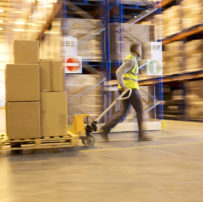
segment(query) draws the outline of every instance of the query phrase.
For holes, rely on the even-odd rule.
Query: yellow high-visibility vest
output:
[[[123,78],[124,86],[128,88],[135,89],[139,89],[138,78],[139,69],[138,64],[136,57],[131,54],[129,55],[124,59],[126,60],[131,58],[134,59],[135,63],[132,69],[128,72],[124,74],[123,73]],[[118,85],[118,88],[121,89],[121,87],[122,86]]]

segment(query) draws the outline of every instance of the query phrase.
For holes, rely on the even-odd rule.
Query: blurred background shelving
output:
[[[156,85],[159,83],[163,83],[163,98],[164,111],[163,113],[165,118],[192,120],[202,120],[203,116],[202,95],[200,88],[203,76],[203,70],[202,66],[203,62],[203,23],[202,19],[203,9],[202,11],[203,1],[193,1],[183,0],[181,1],[162,1],[162,5],[165,5],[161,13],[162,35],[159,41],[162,41],[163,47],[163,76],[153,77],[145,77],[140,80],[140,85]],[[199,111],[195,113],[194,105],[199,108]],[[170,96],[166,95],[164,91],[169,91]],[[177,95],[173,96],[173,94],[179,94],[179,99],[177,102]],[[177,113],[171,113],[174,109]]]
[[[129,47],[132,42],[137,42],[143,45],[142,56],[140,60],[140,65],[146,62],[150,57],[150,42],[162,42],[163,56],[163,74],[160,76],[149,76],[144,68],[140,73],[140,86],[146,86],[150,89],[155,89],[157,98],[162,104],[156,107],[156,117],[161,118],[165,117],[177,119],[182,119],[182,117],[187,120],[202,119],[200,115],[196,118],[191,116],[189,105],[192,106],[191,99],[188,98],[189,92],[193,92],[192,82],[202,82],[203,72],[202,66],[203,62],[203,35],[202,12],[203,2],[200,0],[164,0],[160,1],[152,0],[58,0],[24,0],[20,1],[8,0],[1,0],[0,5],[0,84],[3,85],[5,64],[13,62],[13,53],[12,46],[13,40],[19,39],[32,40],[40,40],[40,58],[61,59],[62,55],[61,42],[66,35],[77,38],[77,47],[78,55],[82,57],[82,61],[83,71],[82,75],[66,75],[70,78],[67,84],[67,92],[70,86],[79,85],[74,83],[74,78],[80,80],[86,75],[86,84],[81,84],[80,90],[76,91],[77,95],[80,91],[95,85],[98,88],[92,96],[96,95],[97,99],[91,104],[97,106],[96,113],[90,109],[81,101],[78,101],[77,106],[84,104],[83,109],[85,108],[87,113],[91,112],[95,116],[99,113],[110,103],[116,94],[105,90],[96,85],[99,82],[104,83],[104,78],[109,81],[113,81],[116,79],[115,74],[116,70],[122,62],[125,56],[129,54]],[[182,100],[178,106],[181,105],[181,113],[169,116],[165,106],[173,100],[173,96],[165,96],[165,88],[171,92],[181,92]],[[201,93],[194,89],[194,96],[198,101],[200,110],[202,108],[202,100]],[[1,90],[1,106],[4,106],[4,90]],[[100,103],[99,99],[101,94],[103,94],[103,101]],[[72,98],[76,95],[68,93]]]

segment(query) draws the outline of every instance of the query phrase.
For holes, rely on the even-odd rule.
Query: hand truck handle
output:
[[[107,109],[105,109],[105,110],[95,121],[95,123],[98,123],[105,114],[113,107],[114,107],[117,101],[127,99],[131,96],[132,90],[133,89],[126,89],[119,97],[112,102],[110,106],[109,105]],[[129,90],[130,92],[128,96],[123,98],[123,97]]]
[[[124,100],[128,99],[131,95],[132,93],[132,89],[127,89],[123,92],[122,93],[120,97],[120,98],[117,99],[119,100]],[[129,93],[127,97],[124,97],[124,96],[129,90]]]

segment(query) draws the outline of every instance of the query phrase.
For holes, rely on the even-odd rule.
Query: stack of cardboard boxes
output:
[[[181,41],[178,41],[165,45],[165,49],[163,53],[163,71],[164,75],[174,74],[176,73],[180,73],[182,71],[181,66],[181,65],[183,61],[183,56],[182,58],[183,52],[182,53],[183,49],[182,47],[181,49],[182,43]]]
[[[6,124],[7,134],[10,139],[33,138],[38,138],[41,136],[40,127],[40,78],[39,57],[39,44],[33,41],[26,42],[22,41],[15,41],[14,46],[14,60],[15,64],[8,64],[6,68]]]
[[[64,21],[64,22],[69,29],[67,31],[66,29],[67,35],[75,37],[78,39],[78,55],[82,57],[84,59],[82,60],[97,61],[101,61],[102,59],[102,48],[101,35],[101,31],[102,27],[101,20],[86,19],[68,18],[68,19]],[[97,33],[99,34],[94,34]]]
[[[14,41],[14,64],[8,64],[6,68],[6,125],[7,135],[9,139],[39,138],[53,136],[62,136],[66,134],[67,114],[67,104],[66,95],[64,91],[64,76],[62,66],[59,61],[43,60],[39,60],[39,41]]]
[[[191,27],[202,23],[203,22],[202,18],[203,6],[203,1],[201,0],[182,0],[181,4],[182,8],[183,17],[182,19],[182,23],[183,29],[186,29]]]
[[[193,40],[186,43],[185,44],[184,49],[185,53],[186,69],[184,70],[189,71],[202,70],[203,58],[203,51],[202,53],[203,47],[203,39],[198,39],[200,40]]]
[[[163,38],[164,38],[177,33],[181,31],[181,23],[180,25],[181,19],[181,6],[177,5],[178,6],[173,6],[169,8],[162,13],[162,30]]]
[[[202,51],[203,47],[203,40],[201,39],[199,40],[192,40],[188,42],[184,43],[182,41],[178,41],[168,44],[166,44],[163,53],[163,73],[166,75],[178,73],[185,72],[197,71],[202,69],[203,57]]]
[[[41,87],[41,122],[42,124],[41,129],[42,135],[43,137],[58,136],[62,136],[66,135],[67,131],[67,102],[65,88],[65,80],[64,75],[65,77],[64,69],[61,62],[57,61],[41,59],[40,62]]]
[[[161,15],[162,34],[162,38],[165,38],[177,33],[181,32],[181,31],[202,23],[203,2],[202,0],[201,0],[182,0],[180,5],[178,5],[170,7],[164,11]],[[158,15],[154,16],[155,21],[153,22],[157,25],[159,23],[160,19]]]
[[[187,94],[188,93],[186,97],[187,107],[187,114],[189,119],[192,120],[203,120],[203,95],[202,90],[203,80],[197,80],[195,81],[190,81],[186,83],[187,90]]]

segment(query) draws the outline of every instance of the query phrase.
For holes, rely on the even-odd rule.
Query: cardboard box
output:
[[[21,64],[23,65],[17,64],[8,64],[6,67],[6,82],[5,80],[6,86],[6,101],[39,101],[40,99],[40,86],[39,65],[29,64]]]
[[[51,61],[53,60],[44,59],[40,59],[40,78],[41,88],[40,88],[42,92],[50,92],[51,90],[51,77],[52,79],[51,72]]]
[[[186,58],[186,63],[185,61],[186,66],[184,67],[186,67],[186,71],[191,71],[202,70],[203,58],[203,54],[201,53],[197,54],[192,54]]]
[[[15,40],[14,43],[14,63],[17,64],[38,64],[39,62],[39,41],[35,41]]]
[[[187,57],[189,57],[193,54],[197,54],[202,53],[203,47],[203,39],[199,39],[201,40],[193,40],[186,43],[185,44],[185,50],[184,50]]]
[[[62,62],[60,61],[51,60],[45,59],[41,59],[40,62],[40,67],[41,85],[41,92],[61,92],[65,90],[65,70],[62,65]]]
[[[53,60],[52,63],[51,67],[52,69],[51,68],[52,78],[52,91],[55,92],[60,92],[65,90],[65,70],[63,66],[61,61],[59,61]]]
[[[42,92],[41,95],[41,117],[42,123],[41,121],[42,127],[42,136],[44,137],[57,136],[63,136],[67,135],[67,102],[66,93],[64,92]]]
[[[40,138],[40,102],[9,102],[7,103],[6,104],[6,126],[7,134],[9,139],[13,139],[32,138]]]

